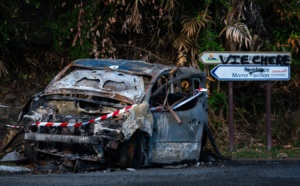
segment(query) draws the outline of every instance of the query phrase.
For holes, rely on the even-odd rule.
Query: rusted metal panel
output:
[[[101,70],[75,70],[63,78],[56,82],[45,90],[45,94],[75,94],[77,93],[91,95],[104,95],[107,97],[117,99],[121,101],[137,102],[140,98],[144,96],[144,89],[143,78],[138,76],[117,72],[112,72]]]
[[[141,61],[128,60],[120,59],[80,59],[73,62],[73,65],[86,67],[93,68],[99,68],[103,69],[106,67],[113,69],[113,70],[130,72],[136,74],[138,74],[151,75],[156,69],[161,68],[167,67],[166,65],[158,64],[152,64]]]
[[[96,92],[83,90],[75,89],[65,89],[61,88],[63,89],[55,90],[47,92],[47,95],[67,94],[71,95],[74,94],[79,94],[92,96],[96,96],[105,97],[118,100],[121,102],[125,102],[130,104],[134,104],[136,100],[135,99],[133,100],[127,97],[121,95],[115,92]]]
[[[77,101],[81,101],[97,104],[101,105],[110,106],[117,108],[122,108],[124,107],[124,103],[122,106],[122,104],[118,104],[109,102],[100,101],[89,99],[83,98],[69,97],[65,96],[51,95],[52,96],[48,96],[47,95],[46,100],[64,100]]]
[[[128,139],[134,134],[134,132],[138,129],[142,131],[145,132],[151,136],[152,135],[153,123],[153,118],[152,113],[151,113],[149,104],[145,101],[144,102],[130,110],[129,111],[129,115],[128,117],[122,126],[122,132],[127,140]]]
[[[159,142],[151,144],[151,147],[150,162],[155,163],[163,163],[165,164],[178,163],[184,160],[196,160],[199,158],[201,146],[201,143],[181,142]]]

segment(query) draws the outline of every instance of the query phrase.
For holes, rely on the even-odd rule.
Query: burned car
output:
[[[208,103],[205,92],[198,92],[207,85],[205,73],[190,67],[180,67],[157,64],[152,64],[140,61],[107,59],[81,59],[73,62],[63,69],[50,83],[45,90],[33,96],[22,110],[19,117],[19,123],[25,127],[25,155],[33,159],[43,156],[60,157],[70,160],[96,162],[103,165],[114,162],[124,168],[129,167],[137,168],[141,166],[148,166],[152,164],[171,164],[186,161],[198,161],[202,145],[203,129],[207,122]]]

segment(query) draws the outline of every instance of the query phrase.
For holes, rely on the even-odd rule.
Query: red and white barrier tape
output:
[[[10,125],[6,124],[5,126],[12,128],[23,128],[23,126],[18,126]]]
[[[16,107],[10,106],[0,105],[0,108],[13,108],[22,109],[24,107]]]
[[[200,89],[197,89],[193,92],[207,92],[207,89],[203,88],[198,88]]]
[[[125,112],[129,109],[134,107],[138,105],[136,104],[133,105],[120,110],[114,112],[100,117],[94,119],[86,122],[78,123],[63,123],[47,122],[38,122],[32,125],[41,126],[52,126],[59,127],[57,126],[68,127],[76,127],[83,126],[89,124],[112,117]]]
[[[202,94],[207,92],[207,89],[201,88],[198,89],[193,92],[199,92],[189,98],[179,103],[173,107],[172,108],[173,110],[183,105],[196,97]],[[166,110],[163,107],[159,106],[157,107],[151,107],[151,110],[154,111],[159,111]]]
[[[19,126],[11,125],[3,123],[0,123],[1,124],[2,124],[8,127],[13,128],[23,128],[23,126]]]
[[[60,126],[65,127],[76,127],[83,126],[89,124],[112,117],[125,112],[129,109],[134,107],[138,105],[136,104],[133,105],[120,110],[114,112],[100,117],[94,119],[87,122],[77,123],[64,123],[46,122],[38,122],[32,125],[41,126],[51,126],[56,127]],[[175,109],[183,105],[189,101],[202,94],[208,91],[206,90],[208,89],[200,88],[194,91],[198,93],[189,98],[182,102],[177,104],[171,109]],[[164,110],[163,107],[159,106],[160,107],[151,107],[150,109],[153,111],[159,111]],[[16,128],[23,128],[23,126],[16,126],[5,124],[7,127]]]
[[[195,92],[199,92],[198,93],[183,101],[179,103],[173,107],[172,108],[173,110],[181,106],[195,98],[200,95],[207,92],[207,89],[200,88],[196,90],[195,91]]]

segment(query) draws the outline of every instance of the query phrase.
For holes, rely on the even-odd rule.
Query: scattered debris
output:
[[[187,164],[180,164],[178,165],[169,165],[163,166],[163,168],[170,169],[182,169],[187,167],[189,165]]]
[[[131,168],[127,168],[125,169],[131,172],[136,172],[136,169]]]
[[[196,167],[203,166],[205,166],[205,162],[198,162],[196,165]]]
[[[32,172],[32,170],[28,168],[24,167],[14,166],[10,166],[0,165],[0,171],[2,172],[17,173],[27,173]]]
[[[29,159],[25,157],[21,157],[19,153],[15,150],[15,151],[9,153],[4,156],[0,161],[3,162],[23,162],[28,160]]]

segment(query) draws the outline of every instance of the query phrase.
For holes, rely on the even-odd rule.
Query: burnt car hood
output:
[[[76,70],[72,72],[58,81],[53,84],[44,91],[44,95],[63,94],[79,94],[99,96],[106,97],[118,100],[127,102],[132,104],[138,102],[144,95],[144,83],[142,77],[123,73],[122,72],[101,70],[91,70],[86,69],[82,70]]]

